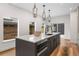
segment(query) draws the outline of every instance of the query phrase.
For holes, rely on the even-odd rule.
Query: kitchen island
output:
[[[26,35],[19,37],[16,38],[16,56],[47,56],[51,54],[51,52],[53,52],[56,47],[60,45],[60,33],[54,33],[51,35],[42,35],[42,34],[38,37],[37,37],[33,35]]]

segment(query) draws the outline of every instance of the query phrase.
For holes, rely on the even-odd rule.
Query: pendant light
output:
[[[50,10],[51,9],[48,10],[49,14],[47,18],[48,22],[51,22]]]
[[[46,19],[45,7],[45,5],[43,5],[43,9],[42,18],[44,22]]]
[[[35,3],[34,2],[33,13],[33,17],[36,18],[37,16],[37,12],[38,8],[37,8]]]
[[[48,13],[49,13],[47,19],[47,23],[48,21],[47,26],[48,26],[47,31],[48,29],[47,34],[52,34],[52,26],[50,13],[50,9],[49,8]]]

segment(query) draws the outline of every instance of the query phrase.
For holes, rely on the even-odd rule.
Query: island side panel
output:
[[[36,54],[36,49],[35,44],[34,44],[30,42],[25,41],[17,38],[16,41],[16,56],[35,56]]]

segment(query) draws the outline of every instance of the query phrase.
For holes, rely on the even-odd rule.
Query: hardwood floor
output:
[[[62,39],[61,45],[54,50],[54,52],[52,52],[50,56],[79,56],[79,46],[71,41],[72,40],[65,39],[63,41]]]
[[[2,52],[0,52],[0,56],[15,56],[16,54],[15,55],[16,51],[16,50],[17,49],[13,48]]]
[[[79,46],[71,41],[71,40],[66,39],[62,39],[61,42],[60,46],[59,46],[52,52],[50,56],[79,56]],[[0,56],[15,56],[16,54],[16,49],[14,48],[11,49],[3,52],[0,52]]]

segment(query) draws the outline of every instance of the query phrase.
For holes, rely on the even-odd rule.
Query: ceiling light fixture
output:
[[[38,8],[37,8],[35,3],[34,2],[33,13],[33,17],[36,18],[37,16],[37,12]]]
[[[47,18],[48,22],[51,22],[51,18],[50,13],[51,10],[50,9],[48,10],[49,14]]]
[[[43,5],[43,9],[42,18],[44,22],[46,19],[45,7],[45,5]]]

